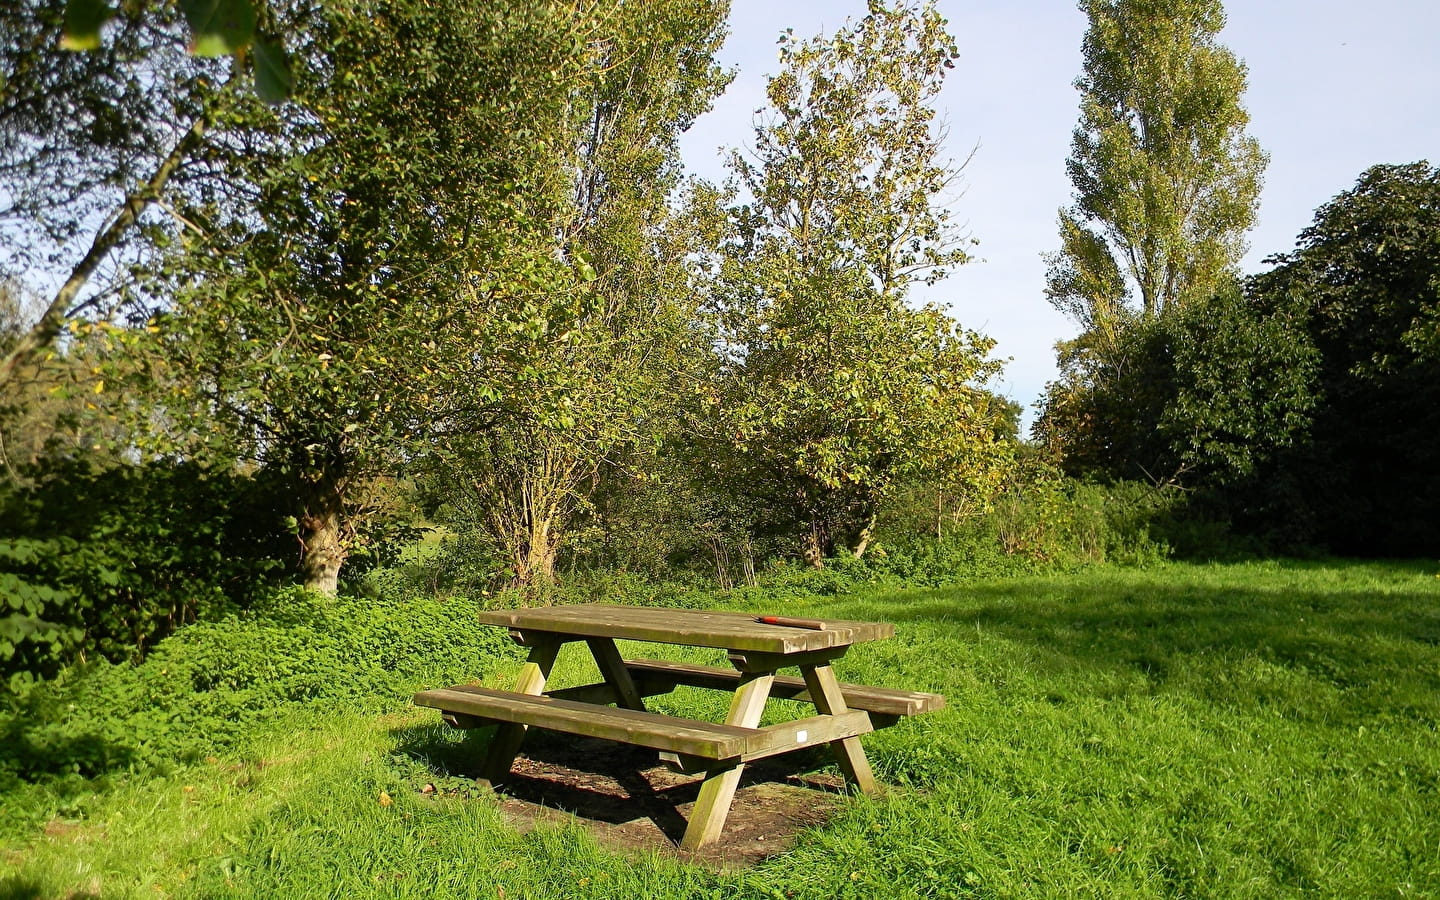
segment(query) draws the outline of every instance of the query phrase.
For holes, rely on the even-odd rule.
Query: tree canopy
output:
[[[1295,493],[1296,514],[1313,523],[1315,540],[1338,551],[1386,555],[1433,553],[1440,544],[1440,527],[1433,513],[1440,501],[1440,458],[1434,436],[1440,433],[1440,345],[1434,340],[1440,315],[1440,170],[1423,161],[1408,164],[1377,165],[1362,173],[1354,186],[1321,206],[1291,252],[1272,258],[1275,268],[1256,279],[1256,289],[1273,304],[1298,302],[1307,313],[1308,339],[1320,359],[1317,388],[1320,398],[1307,450],[1288,463],[1311,488]]]
[[[551,286],[568,278],[568,263],[550,256],[545,224],[567,188],[555,158],[571,92],[578,87],[588,43],[600,37],[603,20],[543,4],[503,8],[486,3],[383,3],[356,0],[296,11],[291,27],[312,47],[296,66],[296,99],[252,128],[248,117],[217,137],[228,178],[224,197],[194,212],[204,235],[173,245],[150,289],[171,299],[155,342],[164,364],[155,370],[166,412],[183,423],[180,432],[208,435],[227,453],[291,474],[306,583],[332,593],[374,479],[422,450],[435,422],[457,396],[494,399],[511,376],[511,360],[546,334],[549,322],[570,317],[574,299]]]
[[[768,82],[769,116],[756,125],[753,154],[733,153],[731,165],[749,200],[730,208],[730,238],[720,258],[716,287],[717,339],[722,347],[721,377],[712,401],[721,412],[718,431],[734,452],[742,483],[769,502],[774,520],[799,533],[813,564],[839,549],[864,553],[879,505],[907,476],[984,482],[999,454],[990,439],[998,408],[978,386],[999,367],[987,357],[994,342],[964,329],[935,307],[912,309],[905,300],[914,281],[936,282],[968,256],[941,200],[959,173],[941,157],[933,103],[957,50],[933,4],[887,8],[873,3],[869,15],[826,38],[804,41],[781,37],[782,72]]]
[[[550,323],[542,339],[532,342],[497,396],[480,405],[460,397],[449,412],[444,437],[432,446],[428,458],[463,526],[483,530],[497,543],[515,583],[550,582],[574,517],[591,502],[603,470],[624,466],[628,456],[665,439],[676,428],[679,374],[697,367],[696,292],[686,259],[700,249],[689,213],[678,196],[681,181],[678,136],[730,80],[713,61],[724,32],[724,5],[710,0],[670,0],[663,2],[606,6],[576,82],[555,145],[563,191],[545,219],[545,254],[571,263],[575,276],[550,286],[554,306],[570,305],[571,315]],[[479,372],[473,397],[487,397],[484,373]]]
[[[1138,294],[1139,314],[1149,317],[1213,293],[1244,254],[1244,235],[1254,221],[1266,155],[1245,132],[1250,117],[1240,101],[1246,85],[1246,67],[1215,39],[1225,22],[1221,0],[1081,0],[1090,24],[1083,43],[1084,72],[1075,84],[1083,98],[1067,170],[1075,190],[1074,205],[1060,212],[1061,249],[1048,257],[1047,295],[1053,305],[1099,335],[1117,328],[1133,313],[1127,303]]]

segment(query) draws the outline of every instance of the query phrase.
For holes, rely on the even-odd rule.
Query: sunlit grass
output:
[[[47,833],[5,851],[0,897],[136,896],[693,897],[1436,896],[1440,885],[1440,567],[1423,564],[1259,563],[1217,566],[1179,566],[978,582],[957,588],[788,601],[784,612],[894,621],[897,638],[855,648],[838,666],[845,680],[940,691],[949,708],[865,738],[878,774],[897,787],[880,800],[852,799],[826,827],[811,830],[786,854],[745,872],[717,874],[661,854],[622,856],[599,849],[581,827],[548,826],[520,835],[486,795],[453,778],[439,800],[417,788],[445,776],[445,759],[478,751],[478,740],[434,726],[433,713],[403,710],[381,718],[338,710],[314,711],[230,758],[116,787],[79,823],[53,822]],[[723,716],[725,697],[684,691],[659,702],[667,712]],[[579,683],[596,675],[579,652],[562,657],[554,682]],[[658,648],[635,645],[622,650],[655,655]],[[488,679],[505,686],[514,667]]]

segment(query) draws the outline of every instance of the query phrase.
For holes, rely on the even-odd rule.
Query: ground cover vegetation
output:
[[[1437,556],[1440,173],[1426,161],[1371,167],[1258,275],[1237,271],[1266,158],[1246,132],[1245,66],[1215,40],[1225,18],[1216,0],[1088,1],[1081,111],[1047,296],[1078,322],[1029,440],[1020,437],[1020,409],[986,388],[1000,367],[992,341],[908,294],[970,258],[948,208],[964,166],[942,156],[937,94],[957,49],[931,4],[879,4],[825,37],[784,36],[750,146],[735,149],[727,185],[686,178],[676,138],[729,83],[715,62],[728,8],[717,0],[568,4],[463,0],[229,3],[213,22],[181,5],[21,0],[0,17],[0,718],[0,795],[7,866],[0,895],[330,893],[691,896],[1399,893],[1435,891],[1435,573],[1418,564],[1253,562],[1279,552]],[[660,857],[620,862],[572,827],[516,836],[451,763],[476,749],[404,707],[413,689],[508,674],[514,650],[471,625],[476,606],[588,600],[842,615],[898,621],[907,637],[854,655],[854,678],[946,692],[953,709],[868,738],[895,796],[853,804],[779,863],[725,877]],[[479,847],[504,863],[477,871],[445,864]],[[1166,562],[1173,557],[1252,559],[1219,568]],[[439,777],[446,800],[416,795]]]
[[[274,607],[214,626],[194,626],[164,641],[142,666],[105,666],[29,693],[30,716],[5,719],[35,749],[28,782],[7,771],[4,890],[13,896],[251,896],[274,895],[712,897],[1218,896],[1430,896],[1440,885],[1435,839],[1440,587],[1435,565],[1330,561],[1098,567],[1078,573],[978,578],[927,590],[861,585],[826,594],[741,588],[706,605],[897,622],[897,639],[857,648],[842,661],[842,677],[868,683],[896,682],[946,694],[948,709],[866,737],[878,775],[894,788],[879,800],[846,799],[834,821],[806,833],[791,851],[744,871],[720,873],[660,853],[613,853],[577,825],[548,825],[521,835],[467,775],[485,735],[445,730],[431,712],[407,709],[408,691],[458,674],[503,686],[520,661],[472,623],[474,604],[388,591],[385,602],[284,595]],[[716,701],[701,693],[662,698],[666,712],[712,714]],[[590,679],[580,656],[562,657],[556,683]]]

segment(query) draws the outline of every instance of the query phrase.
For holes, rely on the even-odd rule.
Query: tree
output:
[[[781,39],[782,73],[769,81],[770,116],[756,126],[753,159],[736,152],[730,163],[750,201],[731,208],[731,235],[720,256],[714,303],[721,367],[712,400],[718,437],[731,449],[735,480],[757,505],[756,516],[801,538],[806,558],[815,565],[841,547],[861,555],[872,538],[876,512],[900,480],[922,473],[939,480],[984,481],[1001,453],[992,420],[1002,412],[977,385],[999,368],[987,358],[992,341],[962,328],[937,308],[911,309],[904,300],[912,282],[935,282],[968,257],[938,200],[958,174],[941,158],[933,102],[957,52],[934,5],[888,7],[872,2],[868,15],[824,40]]]
[[[1440,431],[1440,348],[1434,337],[1440,317],[1440,170],[1423,161],[1401,165],[1377,165],[1362,173],[1354,187],[1321,206],[1292,251],[1270,259],[1277,267],[1256,279],[1256,289],[1274,302],[1300,303],[1306,311],[1309,339],[1319,353],[1319,402],[1307,447],[1286,462],[1303,488],[1292,497],[1293,515],[1315,523],[1311,538],[1337,551],[1379,555],[1432,555],[1440,551],[1440,529],[1435,512],[1440,503],[1440,458],[1435,437]]]
[[[1147,480],[1159,485],[1208,490],[1247,483],[1287,449],[1305,441],[1316,400],[1317,353],[1307,334],[1307,314],[1300,304],[1270,297],[1231,280],[1210,297],[1171,311],[1160,319],[1135,324],[1127,335],[1124,369],[1099,376],[1085,369],[1098,355],[1078,353],[1062,359],[1062,378],[1051,387],[1034,433],[1072,473]]]
[[[1134,313],[1127,303],[1138,292],[1140,316],[1155,317],[1168,309],[1210,297],[1244,255],[1244,234],[1254,222],[1266,155],[1245,131],[1249,115],[1241,104],[1246,78],[1245,66],[1215,40],[1225,22],[1221,0],[1080,0],[1090,23],[1083,45],[1084,73],[1075,83],[1083,98],[1067,169],[1075,190],[1074,206],[1060,212],[1061,250],[1047,256],[1047,298],[1103,343],[1113,345]]]
[[[113,464],[118,456],[114,449],[123,443],[124,433],[109,411],[101,408],[96,388],[104,388],[99,372],[101,364],[114,365],[96,354],[97,339],[77,336],[44,358],[32,358],[15,368],[15,377],[0,387],[0,485],[27,486],[45,465],[60,459],[87,457]],[[0,354],[8,350],[25,335],[34,318],[33,310],[41,301],[27,294],[17,282],[0,283]]]
[[[554,257],[572,262],[580,278],[555,285],[577,312],[543,341],[532,344],[482,426],[453,427],[432,454],[464,519],[484,531],[501,552],[515,583],[549,582],[572,518],[588,503],[603,469],[613,471],[638,444],[654,444],[673,418],[674,381],[694,320],[694,300],[684,262],[695,246],[684,211],[671,206],[681,173],[677,138],[728,81],[712,59],[723,37],[725,5],[711,0],[670,0],[639,5],[602,3],[593,10],[599,25],[589,38],[585,69],[567,104],[566,125],[555,146],[566,187],[565,200],[552,209],[546,225]],[[477,422],[473,408],[460,406],[456,422]]]
[[[1432,337],[1440,312],[1440,173],[1426,162],[1371,167],[1354,186],[1321,207],[1291,252],[1270,258],[1274,268],[1245,282],[1243,293],[1231,288],[1134,327],[1126,336],[1123,373],[1099,380],[1071,372],[1051,389],[1036,433],[1061,449],[1071,471],[1176,483],[1190,491],[1192,512],[1230,522],[1239,532],[1285,546],[1305,545],[1368,555],[1429,555],[1440,546],[1434,510],[1440,502],[1440,459],[1433,436],[1440,431],[1440,353]]]
[[[567,101],[578,83],[587,44],[603,20],[572,8],[545,4],[348,0],[294,9],[287,26],[298,42],[295,102],[278,107],[270,129],[216,135],[217,155],[227,176],[223,192],[185,209],[196,232],[175,245],[151,288],[170,303],[154,341],[162,363],[152,371],[173,434],[201,433],[224,455],[234,455],[288,476],[305,584],[331,594],[367,513],[374,482],[430,447],[435,425],[464,398],[495,402],[530,345],[573,314],[574,298],[553,286],[573,278],[568,262],[554,259],[544,226],[567,186],[557,163]]]

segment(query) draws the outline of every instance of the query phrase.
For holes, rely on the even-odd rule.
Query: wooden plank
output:
[[[542,693],[562,643],[556,639],[535,644],[526,662],[518,673],[514,691],[523,694],[538,694]]]
[[[481,768],[482,777],[493,783],[501,782],[508,774],[525,736],[526,724],[516,722],[502,725],[492,739]],[[534,640],[528,659],[517,677],[515,693],[537,695],[542,693],[562,643],[558,638]]]
[[[644,703],[621,657],[613,639],[607,638],[589,638],[587,643],[606,682],[612,687],[617,703],[623,707],[636,710],[645,710]]]
[[[628,659],[623,662],[646,696],[667,692],[663,686],[683,685],[720,690],[733,690],[741,677],[740,672],[727,668],[653,659]],[[938,694],[868,686],[841,682],[839,687],[848,707],[867,711],[889,722],[895,721],[894,717],[917,715],[944,708],[945,698]],[[807,701],[811,699],[808,688],[803,678],[776,675],[770,696],[785,699]]]
[[[861,710],[854,710],[836,715],[821,715],[777,724],[758,729],[758,733],[748,739],[741,757],[743,763],[787,752],[869,733],[873,730],[867,713]]]
[[[840,767],[848,782],[864,793],[873,795],[878,790],[872,770],[858,737],[852,736],[833,741],[830,745],[835,754]],[[801,671],[818,712],[838,717],[849,711],[832,668],[828,665],[804,666]]]
[[[732,665],[742,672],[774,672],[781,668],[822,664],[826,664],[844,655],[849,647],[830,647],[813,650],[782,654],[759,651],[732,650],[727,655]]]
[[[596,683],[544,691],[542,695],[554,698],[603,706],[617,703],[613,687],[604,681]],[[666,694],[674,690],[675,683],[667,684],[657,679],[645,679],[637,683],[637,691],[644,697]],[[490,690],[476,685],[455,685],[446,689],[456,691],[475,691],[482,692]]]
[[[476,717],[462,714],[445,712],[442,717],[443,721],[451,727],[464,730],[480,728],[495,724],[494,722]]]
[[[650,748],[712,759],[735,759],[744,751],[750,740],[762,733],[753,728],[701,722],[649,712],[605,707],[550,697],[468,687],[464,690],[440,689],[415,694],[415,704],[484,719],[520,724],[573,734],[633,744]]]
[[[722,830],[743,770],[743,762],[723,770],[710,772],[705,779],[691,813],[691,817],[681,843],[681,849],[693,851],[718,838]],[[727,718],[727,724],[753,730],[762,716],[773,680],[774,674],[747,673],[738,684]]]
[[[853,710],[839,716],[816,716],[773,725],[758,729],[758,734],[751,737],[739,759],[742,764],[822,744],[827,744],[839,739],[869,733],[874,730],[868,714],[861,710]],[[689,774],[709,771],[715,767],[715,761],[693,756],[671,753],[662,753],[661,758],[673,771]]]
[[[890,624],[827,620],[825,630],[814,630],[756,623],[754,615],[745,613],[664,609],[598,604],[586,604],[517,610],[490,610],[479,613],[479,622],[529,633],[544,632],[571,636],[637,640],[735,650],[789,654],[893,637],[894,627]]]
[[[546,690],[545,696],[572,701],[588,703],[604,706],[617,703],[614,688],[606,682],[599,682],[590,684],[560,689]],[[647,693],[637,685],[637,690],[644,696],[668,692],[652,690]]]

